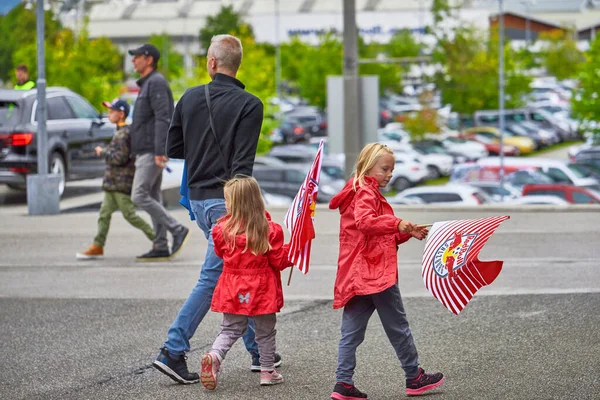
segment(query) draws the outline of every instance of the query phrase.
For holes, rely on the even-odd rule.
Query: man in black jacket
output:
[[[188,182],[190,205],[198,224],[208,240],[208,246],[199,281],[184,304],[168,332],[168,338],[153,365],[178,383],[198,383],[198,373],[189,373],[184,354],[190,350],[189,340],[210,308],[213,292],[222,270],[223,262],[214,252],[211,229],[226,212],[223,190],[224,182],[237,174],[252,175],[255,155],[263,119],[263,104],[257,97],[245,91],[244,86],[236,77],[242,58],[242,46],[240,40],[230,35],[218,35],[213,38],[207,53],[207,68],[213,82],[189,89],[177,104],[167,139],[167,157],[185,159],[188,172]],[[254,339],[254,328],[252,320],[244,336],[244,342],[252,357],[251,370],[260,371],[258,348]],[[281,365],[281,358],[276,354],[276,366]]]
[[[162,173],[168,159],[165,153],[166,138],[173,110],[173,98],[171,90],[164,76],[156,71],[160,54],[157,48],[150,44],[145,44],[140,47],[129,52],[133,57],[134,69],[141,74],[141,78],[137,81],[140,91],[135,103],[131,126],[132,154],[136,156],[132,196],[133,202],[148,213],[151,217],[156,235],[152,249],[144,255],[137,257],[137,261],[165,261],[176,255],[183,247],[189,236],[189,229],[176,221],[163,206],[161,194]],[[171,253],[168,246],[167,230],[171,232],[173,239]]]

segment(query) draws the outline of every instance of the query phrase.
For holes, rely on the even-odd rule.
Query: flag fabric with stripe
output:
[[[321,140],[319,147],[311,168],[308,172],[304,181],[286,214],[284,223],[291,235],[290,244],[289,259],[304,274],[308,273],[310,258],[311,242],[315,237],[314,225],[313,225],[319,184],[324,141]]]
[[[510,218],[509,215],[479,219],[436,222],[431,228],[426,242],[422,265],[422,276],[426,287],[432,295],[454,314],[459,314],[479,289],[492,283],[501,272],[503,261],[480,261],[477,256],[487,241],[502,222]]]

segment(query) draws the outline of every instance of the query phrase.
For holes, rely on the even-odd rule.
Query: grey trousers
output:
[[[370,295],[353,297],[344,307],[342,319],[341,336],[338,353],[338,366],[336,372],[337,382],[353,385],[353,376],[356,363],[356,349],[363,342],[368,322],[373,313],[376,309],[388,338],[393,347],[405,373],[407,379],[418,377],[418,355],[407,320],[398,286],[397,284],[382,292]]]
[[[154,154],[148,153],[137,155],[135,163],[135,172],[132,190],[132,201],[139,207],[148,213],[151,217],[155,232],[154,247],[157,250],[168,250],[167,230],[172,233],[182,228],[182,225],[173,218],[162,205],[161,187],[162,179],[162,169],[155,164]]]
[[[252,317],[254,321],[255,331],[255,339],[258,346],[260,358],[261,370],[272,371],[274,367],[276,347],[276,313],[271,314],[257,315]],[[220,332],[212,347],[212,352],[219,354],[223,360],[227,353],[235,342],[244,335],[248,325],[248,316],[224,313]]]

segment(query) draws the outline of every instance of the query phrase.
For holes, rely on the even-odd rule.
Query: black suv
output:
[[[99,145],[104,145],[110,141],[115,131],[115,126],[107,121],[92,105],[79,95],[67,89],[50,87],[47,91],[47,119],[49,171],[63,176],[59,188],[60,195],[64,192],[65,181],[101,177],[105,167],[104,159],[96,156],[94,148]],[[37,122],[37,90],[28,91],[8,90],[0,90],[0,184],[7,184],[12,188],[25,189],[27,173],[37,173],[37,146],[36,142]]]

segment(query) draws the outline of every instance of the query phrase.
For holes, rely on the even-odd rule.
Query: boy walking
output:
[[[130,110],[128,103],[120,99],[115,99],[112,103],[104,101],[103,106],[108,108],[108,119],[117,125],[117,131],[107,148],[95,147],[96,154],[105,158],[107,164],[102,187],[105,192],[105,196],[100,211],[97,234],[91,246],[85,252],[75,254],[77,259],[95,259],[103,257],[103,250],[110,225],[111,216],[115,211],[120,210],[127,221],[133,226],[141,230],[149,240],[153,241],[155,236],[153,228],[144,220],[136,214],[131,197],[132,186],[135,169],[135,161],[131,154],[131,138],[129,132],[129,127],[125,122]]]

